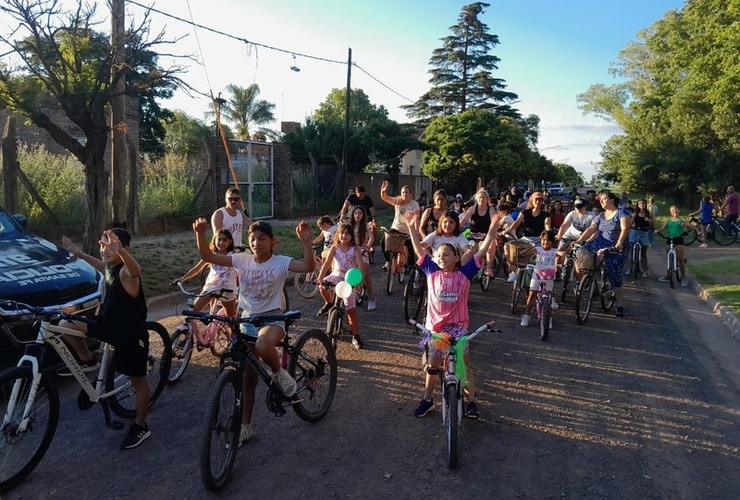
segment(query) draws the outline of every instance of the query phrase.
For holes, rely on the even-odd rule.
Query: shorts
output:
[[[357,294],[355,290],[353,290],[349,297],[343,300],[344,304],[346,310],[351,310],[356,308],[356,302]],[[333,274],[328,274],[324,279],[324,281],[327,281],[335,285],[344,279],[343,277]]]
[[[285,321],[270,321],[262,324],[258,327],[250,323],[240,323],[239,325],[241,334],[256,340],[259,335],[259,331],[266,326],[278,326],[285,332]],[[278,309],[268,311],[254,314],[275,315],[279,315],[283,314],[283,310]],[[244,314],[243,312],[242,317],[247,317],[251,314]]]
[[[121,338],[121,335],[116,335],[106,322],[99,317],[95,317],[98,323],[87,325],[87,335],[113,346],[115,351],[115,355],[113,359],[114,367],[117,372],[130,377],[137,377],[146,376],[148,359],[149,344],[148,333],[141,337]]]
[[[650,239],[648,230],[644,230],[632,229],[629,235],[629,242],[632,243],[639,241],[641,245],[646,246],[650,245]]]
[[[547,292],[552,292],[554,287],[554,279],[545,279],[541,280],[536,277],[536,273],[534,273],[530,281],[529,291],[540,291],[540,283],[545,283]]]
[[[682,236],[678,236],[680,237],[667,238],[666,241],[666,245],[670,245],[671,241],[676,246],[685,244]]]

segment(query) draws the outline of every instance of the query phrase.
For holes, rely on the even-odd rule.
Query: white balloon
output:
[[[352,293],[352,288],[350,284],[345,281],[341,281],[335,285],[335,292],[337,296],[343,299],[347,299]]]

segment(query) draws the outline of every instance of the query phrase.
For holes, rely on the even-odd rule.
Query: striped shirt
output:
[[[467,329],[469,323],[468,302],[470,281],[480,269],[481,263],[476,256],[459,269],[449,272],[442,270],[432,259],[429,255],[425,255],[417,262],[427,277],[428,298],[426,328],[439,333],[446,324],[457,324]]]

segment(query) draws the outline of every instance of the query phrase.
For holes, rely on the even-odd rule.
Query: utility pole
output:
[[[111,42],[114,52],[112,69],[111,126],[112,135],[111,142],[111,167],[113,223],[117,226],[125,226],[127,213],[126,208],[126,185],[128,165],[126,137],[125,111],[126,107],[125,86],[125,19],[124,0],[111,0],[112,25]]]
[[[348,47],[347,77],[345,111],[344,136],[342,155],[342,167],[341,180],[340,184],[343,188],[342,195],[344,196],[348,189],[347,182],[347,165],[348,145],[348,141],[350,121],[350,108],[351,86],[352,49]]]

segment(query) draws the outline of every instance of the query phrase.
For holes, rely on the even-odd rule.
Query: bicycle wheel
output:
[[[523,285],[523,272],[519,271],[517,274],[517,278],[513,285],[511,307],[511,313],[516,316]]]
[[[151,395],[149,404],[150,408],[161,393],[169,377],[172,355],[170,339],[164,327],[156,322],[147,322],[149,348],[147,360],[147,379]],[[115,368],[116,354],[113,349],[112,358],[105,375],[105,388],[107,393],[120,388],[116,393],[108,398],[111,410],[121,418],[134,418],[136,414],[136,402],[135,393],[128,376],[116,372]]]
[[[692,244],[692,243],[698,239],[698,233],[696,227],[695,227],[688,231],[687,231],[683,234],[684,244],[685,245],[687,246]]]
[[[210,350],[213,356],[219,357],[227,351],[231,343],[231,329],[229,324],[219,321],[213,321],[207,328],[211,330],[208,335],[211,340]]]
[[[312,272],[308,273],[299,273],[294,276],[294,285],[299,295],[305,298],[313,298],[318,292],[318,285],[314,282],[318,276],[318,269],[316,269]]]
[[[592,274],[586,274],[581,278],[576,296],[575,311],[578,324],[584,324],[588,318],[591,310],[594,288],[594,282]]]
[[[403,301],[403,306],[404,316],[406,323],[410,319],[418,320],[423,305],[426,292],[426,282],[424,273],[420,268],[415,267],[411,270],[409,278],[404,288]]]
[[[386,289],[388,296],[392,293],[394,277],[396,254],[391,254],[391,258],[387,265],[387,272],[386,270],[387,278]]]
[[[330,310],[327,321],[327,334],[334,352],[336,352],[337,347],[342,331],[342,321],[343,311],[341,311],[339,307],[335,306]]]
[[[298,389],[296,394],[297,400],[292,406],[297,416],[303,420],[311,422],[316,422],[322,419],[327,413],[333,401],[337,382],[337,362],[334,350],[325,334],[319,330],[310,330],[300,335],[295,342],[288,364],[288,372],[297,381]]]
[[[446,384],[444,399],[444,403],[446,406],[445,419],[444,424],[447,437],[447,465],[449,469],[455,468],[457,461],[458,422],[459,422],[458,390],[456,384]]]
[[[237,370],[227,367],[222,370],[217,379],[208,403],[203,427],[204,431],[201,437],[200,467],[201,477],[206,488],[210,491],[218,491],[223,488],[230,475],[237,453],[241,423],[241,402],[242,381]]]
[[[0,439],[0,493],[5,493],[21,483],[35,468],[43,457],[53,438],[57,426],[59,414],[59,398],[57,390],[48,377],[42,375],[29,414],[24,414],[31,394],[33,379],[30,367],[15,367],[9,369],[0,375]],[[10,402],[13,389],[16,384],[18,389],[15,401]],[[26,429],[21,431],[21,425],[25,421]]]
[[[482,290],[482,291],[486,292],[489,290],[491,282],[493,278],[485,273],[484,269],[485,265],[485,262],[481,272],[479,283]]]
[[[171,342],[172,358],[170,370],[167,380],[167,384],[173,384],[180,380],[188,365],[192,356],[194,345],[194,337],[190,330],[175,330],[170,338]]]
[[[599,291],[600,301],[602,310],[605,312],[609,311],[613,307],[615,300],[615,294],[611,283],[607,280],[606,275],[602,275]]]
[[[549,326],[551,314],[551,306],[549,298],[546,297],[542,300],[541,305],[541,312],[539,320],[540,332],[540,339],[543,341],[547,341],[549,337]]]
[[[724,222],[719,222],[715,225],[713,235],[715,241],[718,245],[725,246],[732,244],[734,241],[734,237],[732,231],[726,228]]]
[[[672,261],[674,260],[669,258],[668,271],[670,288],[675,288],[676,268],[675,263]]]
[[[567,298],[567,294],[568,286],[572,276],[572,268],[573,270],[572,260],[567,260],[563,268],[562,279],[562,283],[561,302],[566,302]]]

